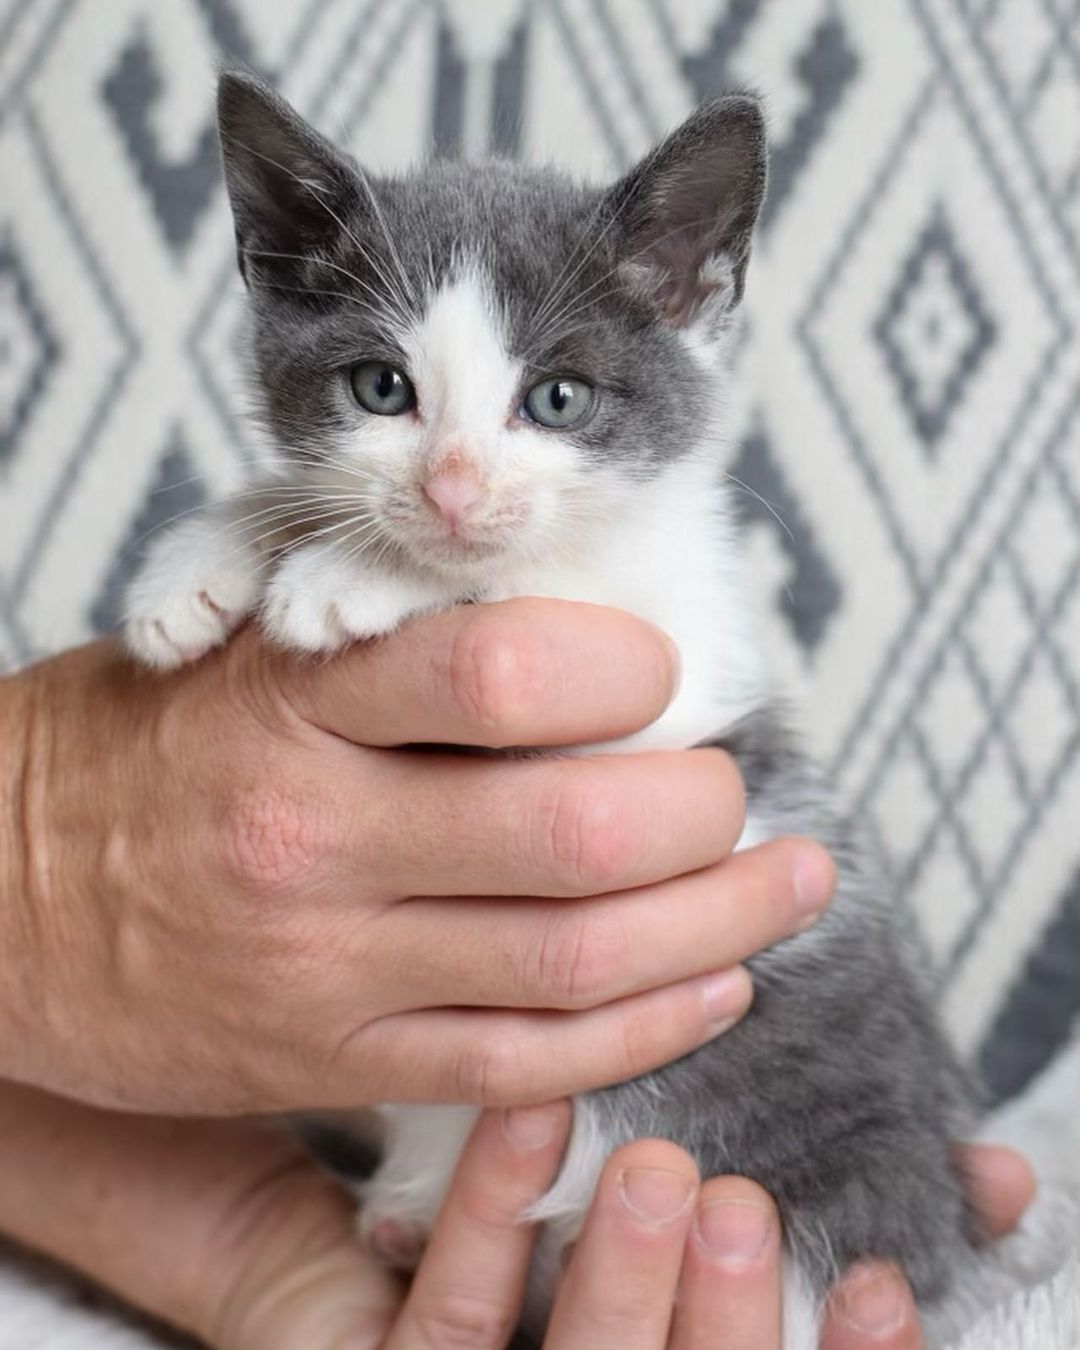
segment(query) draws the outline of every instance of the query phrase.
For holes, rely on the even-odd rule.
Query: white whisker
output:
[[[793,544],[795,542],[794,535],[775,507],[760,494],[744,482],[724,469],[723,476],[745,491],[760,503],[778,523]]]

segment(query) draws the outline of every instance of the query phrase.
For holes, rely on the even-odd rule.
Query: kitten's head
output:
[[[405,176],[375,179],[316,132],[270,89],[246,72],[226,72],[219,88],[220,129],[240,265],[252,295],[254,356],[266,419],[279,448],[320,492],[353,495],[355,534],[331,522],[343,545],[394,552],[424,566],[467,573],[513,559],[556,555],[636,508],[644,485],[711,443],[721,369],[717,351],[743,290],[750,240],[765,188],[764,123],[756,101],[738,95],[705,104],[639,165],[607,190],[578,185],[551,171],[509,164],[432,163]]]

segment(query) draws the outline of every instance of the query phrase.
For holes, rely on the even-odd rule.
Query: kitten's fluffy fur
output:
[[[736,96],[705,105],[641,165],[608,191],[579,186],[550,171],[507,165],[434,164],[405,177],[372,181],[251,75],[227,72],[219,88],[222,140],[241,268],[251,290],[253,361],[279,467],[250,491],[183,524],[157,543],[128,598],[125,634],[135,656],[160,668],[199,657],[254,612],[272,640],[315,652],[391,631],[406,615],[463,601],[537,594],[616,605],[660,624],[679,644],[684,674],[677,698],[656,724],[616,748],[679,747],[719,739],[737,759],[749,790],[748,842],[784,833],[813,834],[831,849],[840,873],[835,904],[817,927],[753,959],[756,1000],[746,1019],[721,1039],[649,1076],[578,1099],[573,1140],[559,1179],[535,1211],[548,1222],[533,1280],[533,1322],[541,1322],[558,1247],[576,1232],[605,1154],[633,1137],[665,1135],[691,1150],[704,1174],[738,1172],[759,1180],[779,1201],[789,1249],[787,1347],[814,1342],[812,1307],[838,1269],[867,1254],[900,1261],[925,1305],[940,1299],[966,1249],[967,1214],[948,1142],[968,1125],[968,1093],[911,974],[886,887],[858,852],[825,784],[770,711],[766,677],[751,633],[719,466],[725,340],[743,287],[750,237],[765,187],[763,119],[754,100]],[[473,1115],[469,1108],[389,1108],[387,1157],[367,1188],[366,1216],[430,1222]],[[583,378],[598,391],[587,418],[564,431],[539,426],[521,414],[526,390],[546,375]],[[416,411],[374,416],[353,397],[349,370],[372,358],[406,371],[417,391]],[[478,496],[464,520],[439,514],[422,485],[440,474]]]

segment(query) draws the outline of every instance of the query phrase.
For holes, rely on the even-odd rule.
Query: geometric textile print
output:
[[[994,336],[994,327],[987,317],[942,212],[936,209],[887,297],[886,307],[874,328],[918,434],[931,452],[943,435],[950,413],[962,403],[967,385],[975,374]]]
[[[1080,742],[1080,0],[535,0],[484,0],[482,24],[471,0],[0,0],[0,663],[12,666],[107,628],[137,548],[160,521],[236,481],[255,450],[234,354],[242,297],[212,131],[213,61],[226,52],[269,74],[298,107],[375,169],[444,153],[552,159],[584,175],[609,178],[627,166],[702,96],[743,85],[762,90],[770,107],[773,185],[749,276],[729,463],[766,632],[813,745],[889,866],[952,1032],[997,1095],[1018,1090],[1062,1041],[1078,1008]]]

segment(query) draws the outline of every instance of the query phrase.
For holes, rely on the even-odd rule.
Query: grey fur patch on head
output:
[[[527,373],[521,392],[544,377],[567,374],[588,381],[599,393],[585,422],[559,433],[582,448],[586,463],[616,465],[635,478],[651,478],[666,462],[700,448],[716,407],[723,370],[708,372],[681,336],[687,325],[707,323],[710,337],[740,299],[753,228],[765,189],[764,125],[756,101],[741,95],[705,104],[634,170],[606,191],[576,183],[553,170],[497,161],[474,165],[439,161],[401,176],[373,178],[311,127],[278,95],[251,73],[228,69],[219,85],[219,115],[226,180],[235,218],[239,263],[253,296],[255,365],[269,428],[281,448],[314,451],[340,428],[341,411],[328,374],[363,359],[402,360],[402,332],[419,317],[433,293],[465,264],[482,269],[503,317],[505,342]]]

